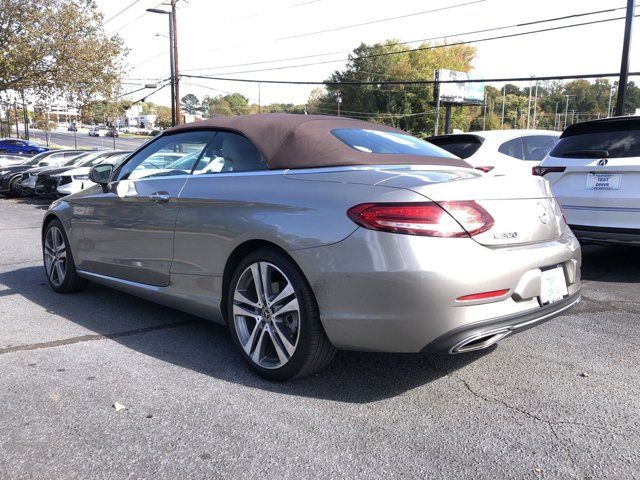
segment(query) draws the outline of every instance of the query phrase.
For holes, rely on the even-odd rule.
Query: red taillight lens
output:
[[[500,290],[486,292],[478,293],[462,296],[457,298],[458,301],[470,301],[486,299],[495,298],[500,297],[506,295],[509,291],[509,289],[504,289]]]
[[[479,167],[475,167],[475,168],[484,172],[484,173],[488,173],[489,172],[495,168],[494,166],[477,166]]]
[[[362,204],[355,206],[348,210],[347,215],[356,223],[364,228],[395,233],[436,237],[465,237],[483,232],[493,227],[493,219],[483,208],[473,201],[460,201],[458,202],[443,202],[438,203],[431,202],[400,204]]]
[[[532,168],[532,173],[533,175],[542,176],[546,175],[546,174],[555,172],[556,173],[561,173],[565,171],[566,167],[548,167],[536,166]]]

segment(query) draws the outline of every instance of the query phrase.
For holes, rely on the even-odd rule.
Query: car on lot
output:
[[[17,155],[35,155],[50,149],[39,145],[33,142],[26,140],[6,138],[7,139],[0,139],[0,155],[6,154]]]
[[[428,138],[428,141],[463,159],[476,168],[492,175],[518,174],[531,175],[533,166],[538,165],[557,142],[560,135],[558,132],[542,130],[493,130],[437,136]]]
[[[74,123],[70,123],[67,127],[67,131],[76,132],[77,132],[77,125]]]
[[[228,325],[242,358],[259,374],[275,381],[308,375],[329,363],[337,349],[396,352],[438,352],[454,354],[487,348],[503,338],[561,314],[580,300],[580,245],[568,227],[546,181],[538,176],[490,177],[442,149],[394,128],[341,117],[281,114],[267,114],[216,118],[171,128],[141,147],[116,168],[105,163],[93,167],[88,177],[97,185],[54,201],[42,219],[42,245],[45,270],[49,285],[59,293],[76,292],[93,281]],[[136,176],[155,155],[188,151],[199,156],[193,165]],[[214,162],[215,169],[199,168]]]
[[[119,134],[117,130],[113,127],[107,129],[104,135],[108,137],[119,137]]]
[[[83,153],[90,153],[90,150],[70,149],[68,150],[60,150],[57,154],[45,156],[40,158],[37,165],[40,167],[47,167],[60,166],[67,162],[70,159],[79,155]]]
[[[49,158],[53,159],[57,162],[60,161],[65,162],[79,155],[83,151],[65,150],[50,150],[28,158],[22,158],[23,162],[21,164],[3,167],[0,167],[0,193],[12,195],[23,195],[21,185],[24,173],[38,167]],[[35,179],[33,184],[35,187]]]
[[[561,205],[573,232],[582,242],[595,243],[640,245],[640,116],[610,118],[574,124],[566,128],[557,145],[533,172],[548,180]]]
[[[25,161],[25,157],[21,155],[0,155],[0,167],[3,167],[13,165],[17,165],[22,163]]]
[[[103,126],[92,126],[89,131],[88,134],[89,136],[93,136],[97,137],[102,136],[106,136],[107,130],[107,128]]]
[[[55,182],[56,194],[60,197],[72,194],[95,185],[89,178],[89,173],[92,165],[100,163],[109,163],[116,166],[125,159],[132,152],[118,152],[110,156],[99,158],[87,165],[76,167],[64,172],[52,175],[52,181]]]
[[[107,158],[120,153],[119,151],[95,151],[91,152],[85,152],[78,156],[70,159],[63,165],[41,169],[36,172],[33,191],[37,196],[50,198],[57,197],[57,187],[61,174],[78,167],[95,165]],[[25,192],[29,190],[23,188]],[[34,173],[30,170],[29,173]]]

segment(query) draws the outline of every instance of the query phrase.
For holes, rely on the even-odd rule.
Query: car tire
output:
[[[36,155],[38,152],[35,150],[33,150],[29,152],[31,155]]]
[[[46,226],[42,240],[43,257],[46,277],[51,288],[58,293],[72,293],[84,290],[88,284],[88,281],[78,276],[68,239],[62,224],[57,218],[49,222]]]
[[[3,149],[0,149],[0,154],[6,154],[8,153],[7,150]]]
[[[232,337],[246,363],[261,376],[270,380],[281,381],[307,376],[322,369],[332,361],[336,350],[329,340],[321,324],[317,302],[310,286],[299,267],[286,255],[273,249],[264,248],[252,252],[239,263],[231,279],[227,293],[227,318]],[[259,278],[260,288],[256,288],[255,278]],[[260,296],[262,290],[270,290]]]
[[[9,181],[9,185],[8,194],[16,196],[20,196],[20,185],[21,175],[18,175],[13,178]]]

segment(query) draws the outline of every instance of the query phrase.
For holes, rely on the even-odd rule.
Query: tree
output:
[[[238,93],[223,95],[219,95],[215,97],[205,97],[202,102],[203,110],[208,117],[238,115],[251,113],[251,109],[247,100],[249,99]]]
[[[31,92],[42,98],[53,96],[63,96],[74,104],[84,104],[97,97],[111,98],[118,89],[122,70],[122,59],[125,54],[120,38],[116,36],[107,37],[102,27],[102,17],[94,0],[3,0],[0,9],[0,44],[3,50],[0,56],[0,91],[10,90]]]
[[[193,115],[197,113],[201,110],[200,102],[196,95],[190,93],[182,97],[181,101],[182,105],[187,113]]]
[[[158,106],[156,109],[157,113],[157,117],[155,123],[156,127],[168,128],[172,126],[171,108],[163,106]]]

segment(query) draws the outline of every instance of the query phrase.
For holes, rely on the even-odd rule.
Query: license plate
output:
[[[558,267],[548,270],[542,271],[541,280],[541,304],[548,304],[556,302],[562,299],[564,296],[568,294],[564,273],[562,267]]]
[[[618,190],[620,189],[622,174],[610,174],[591,173],[587,175],[586,190]]]

